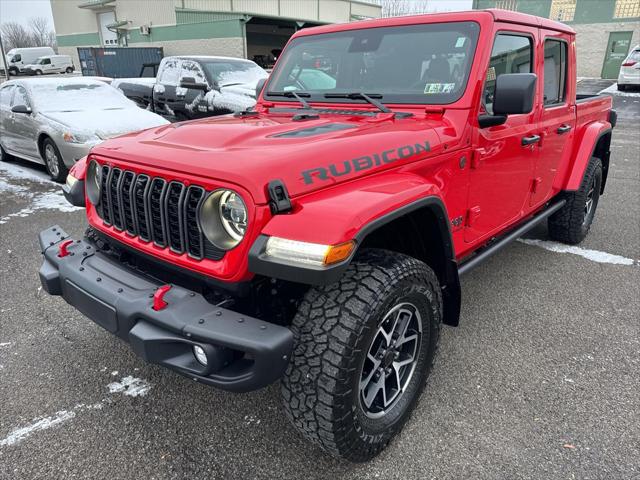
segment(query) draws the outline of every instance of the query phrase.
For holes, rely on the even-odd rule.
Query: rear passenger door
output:
[[[570,156],[572,151],[576,119],[576,107],[574,102],[569,99],[574,99],[575,77],[574,66],[569,63],[570,36],[556,32],[541,30],[541,36],[544,40],[541,49],[539,68],[540,73],[539,78],[543,101],[539,122],[541,134],[540,153],[537,159],[534,177],[532,181],[532,192],[530,202],[531,207],[539,206],[556,193],[553,186],[559,167],[564,159]]]
[[[498,233],[522,217],[523,211],[528,205],[531,189],[530,184],[538,153],[537,143],[523,144],[523,140],[534,138],[538,132],[537,128],[538,102],[536,98],[532,112],[527,114],[509,115],[504,124],[485,128],[478,128],[475,142],[476,146],[471,163],[467,218],[465,224],[465,242],[482,241]],[[486,76],[480,114],[493,114],[492,106],[495,93],[496,78],[501,74],[520,73],[535,73],[537,29],[523,26],[516,31],[509,29],[496,32]]]

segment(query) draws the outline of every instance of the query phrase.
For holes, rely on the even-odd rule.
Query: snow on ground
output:
[[[635,260],[618,255],[596,250],[587,249],[575,246],[567,245],[551,241],[534,239],[519,239],[521,243],[542,248],[546,250],[558,253],[567,253],[580,256],[597,263],[606,263],[610,264],[631,266],[640,264],[640,261]]]
[[[631,97],[635,97],[640,98],[640,87],[636,86],[634,90],[618,91],[616,82],[607,88],[600,91],[599,94],[611,94],[619,96]]]
[[[28,202],[28,205],[20,210],[0,217],[0,225],[8,222],[13,218],[20,217],[24,218],[38,211],[45,210],[55,210],[63,212],[71,212],[83,209],[80,207],[76,207],[70,204],[65,198],[58,184],[49,180],[46,174],[16,164],[8,163],[2,163],[0,166],[0,194],[12,194]],[[43,192],[32,192],[25,186],[18,183],[25,181],[34,182],[50,188]]]
[[[93,404],[87,404],[81,403],[68,410],[61,410],[50,416],[34,418],[31,424],[24,426],[15,428],[4,438],[0,440],[0,447],[12,446],[20,442],[38,431],[46,430],[73,419],[78,413],[88,410],[102,410],[104,406],[112,403],[112,399],[106,398],[101,401]],[[147,381],[127,375],[127,377],[122,378],[120,382],[116,382],[106,385],[110,393],[122,393],[130,397],[144,396],[151,389],[151,385]]]

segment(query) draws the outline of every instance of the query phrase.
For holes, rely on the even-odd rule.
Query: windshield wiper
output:
[[[268,91],[267,94],[269,96],[280,96],[290,98],[295,98],[298,102],[302,104],[303,108],[307,110],[314,110],[309,104],[303,97],[310,97],[311,95],[306,92],[284,91]]]
[[[362,99],[374,106],[384,113],[394,113],[390,109],[380,102],[374,99],[377,98],[383,98],[383,95],[373,93],[367,94],[360,92],[352,92],[350,93],[325,93],[324,96],[326,98],[335,98],[358,99]]]

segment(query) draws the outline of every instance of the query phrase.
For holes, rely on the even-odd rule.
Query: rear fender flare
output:
[[[575,191],[579,189],[586,169],[590,159],[594,156],[602,157],[603,169],[603,182],[601,188],[603,192],[608,171],[609,157],[609,150],[612,128],[608,122],[594,122],[586,127],[584,133],[578,142],[579,148],[573,162],[573,166],[563,189],[569,191]]]

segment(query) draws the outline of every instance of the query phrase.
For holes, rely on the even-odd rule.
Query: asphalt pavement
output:
[[[0,479],[108,478],[113,479],[406,479],[627,479],[640,477],[640,100],[640,95],[614,95],[620,122],[614,133],[609,181],[589,237],[578,248],[567,251],[547,239],[545,227],[534,231],[527,243],[518,241],[464,278],[461,326],[444,328],[435,367],[417,409],[399,437],[380,456],[368,464],[354,465],[333,459],[301,439],[281,412],[278,384],[249,394],[232,394],[212,389],[156,366],[145,364],[127,345],[82,316],[59,297],[50,297],[41,290],[37,275],[41,260],[37,243],[37,232],[56,223],[78,238],[86,228],[83,210],[71,210],[40,167],[18,161],[0,166]]]

